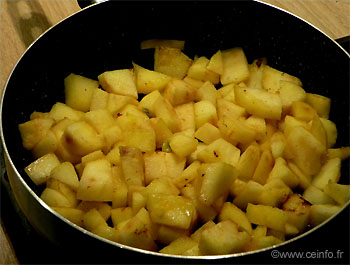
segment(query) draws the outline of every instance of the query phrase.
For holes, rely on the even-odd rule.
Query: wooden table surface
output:
[[[0,92],[1,92],[10,73],[17,61],[32,42],[46,30],[68,16],[80,10],[76,0],[0,0],[0,25],[1,29],[0,54]],[[350,0],[262,0],[284,9],[304,19],[319,28],[330,37],[335,39],[350,35]],[[0,264],[18,264],[15,251],[6,232],[6,227],[0,225]]]

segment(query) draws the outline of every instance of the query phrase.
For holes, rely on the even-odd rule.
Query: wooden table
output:
[[[46,30],[70,15],[80,10],[76,0],[0,0],[1,39],[0,44],[1,49],[0,82],[0,92],[1,92],[10,73],[17,61],[32,42]],[[284,9],[304,19],[319,28],[330,37],[335,39],[350,35],[350,0],[265,0],[263,1]],[[0,225],[0,264],[18,264],[15,251],[6,232],[6,227]]]

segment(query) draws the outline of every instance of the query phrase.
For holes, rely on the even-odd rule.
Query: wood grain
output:
[[[350,35],[350,0],[281,0],[262,0],[262,2],[265,2],[281,8],[294,14],[304,19],[318,28],[328,35],[330,37],[334,39]]]
[[[0,229],[0,264],[19,264],[19,263],[16,257],[15,252],[12,245],[10,240],[3,226],[1,224]]]
[[[51,27],[70,15],[80,10],[79,6],[75,0],[10,0],[6,1],[0,0],[0,14],[1,24],[0,22],[1,38],[0,47],[1,51],[0,66],[1,64],[0,87],[2,89],[12,69],[17,61],[31,43],[39,37],[44,32]]]

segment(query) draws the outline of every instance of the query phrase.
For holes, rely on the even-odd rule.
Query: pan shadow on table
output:
[[[7,10],[15,29],[20,37],[23,44],[26,48],[30,45],[45,31],[53,25],[48,21],[48,20],[40,3],[36,1],[18,0],[14,1],[7,1]]]

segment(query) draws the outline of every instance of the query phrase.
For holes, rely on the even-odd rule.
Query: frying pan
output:
[[[29,120],[29,115],[34,111],[49,111],[52,105],[58,101],[64,102],[63,79],[72,72],[94,79],[104,71],[131,67],[132,60],[145,67],[152,67],[152,53],[141,52],[139,48],[141,41],[147,39],[174,39],[185,40],[185,53],[192,58],[196,55],[210,56],[217,51],[234,47],[243,47],[249,62],[257,58],[266,57],[269,65],[300,78],[304,87],[308,92],[320,94],[332,98],[330,119],[337,124],[338,132],[337,147],[350,145],[349,132],[349,54],[338,44],[316,28],[301,19],[279,9],[266,4],[254,1],[214,1],[153,2],[145,1],[111,1],[93,5],[71,16],[50,29],[31,45],[16,65],[6,85],[1,102],[1,137],[6,165],[7,174],[15,197],[22,211],[36,230],[59,247],[76,250],[82,262],[110,263],[114,262],[133,263],[137,262],[148,263],[237,263],[271,263],[271,248],[249,253],[207,257],[181,257],[157,254],[114,243],[92,234],[62,218],[38,198],[41,188],[34,185],[23,170],[33,159],[30,152],[23,150],[18,124]],[[349,202],[335,217],[302,235],[274,248],[283,251],[291,250],[312,251],[330,249],[335,246],[341,247],[344,254],[343,258],[348,260]],[[349,161],[343,163],[341,183],[349,184]],[[298,262],[311,261],[299,258]]]

